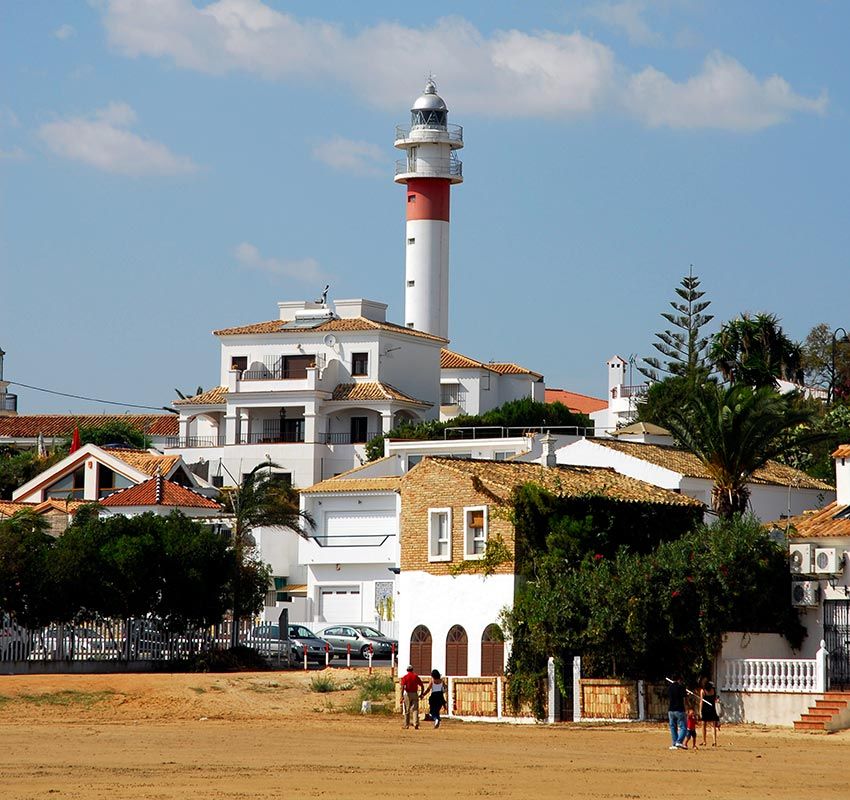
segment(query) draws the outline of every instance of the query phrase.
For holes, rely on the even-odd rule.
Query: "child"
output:
[[[693,743],[692,749],[696,750],[697,746],[696,733],[697,719],[696,714],[692,706],[687,710],[686,727],[685,749],[688,749],[688,743],[691,739]]]

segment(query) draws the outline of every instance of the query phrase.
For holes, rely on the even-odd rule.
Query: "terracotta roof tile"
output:
[[[780,527],[784,524],[789,526],[788,539],[805,538],[811,538],[850,537],[850,506],[837,504],[833,502],[823,508],[781,521],[776,524]]]
[[[189,489],[166,479],[154,477],[134,486],[116,492],[100,501],[101,505],[108,507],[150,506],[158,506],[204,508],[221,510],[220,504]]]
[[[396,491],[400,489],[402,480],[401,476],[365,478],[342,478],[338,476],[323,481],[301,491],[302,494],[323,493],[332,492],[336,493],[374,491]]]
[[[417,337],[439,342],[446,342],[446,339],[421,331],[388,322],[380,322],[360,317],[355,318],[333,319],[309,329],[283,329],[288,320],[275,320],[222,329],[214,330],[213,334],[217,336],[226,336],[250,334],[261,334],[276,333],[302,335],[306,333],[340,331],[367,331],[371,330],[384,331]]]
[[[62,500],[51,498],[39,503],[16,502],[0,500],[0,517],[10,516],[18,511],[30,509],[36,513],[43,513],[50,510],[56,510],[74,514],[80,507],[91,504],[92,501],[66,500]]]
[[[227,387],[221,386],[211,389],[191,397],[180,399],[173,401],[173,405],[225,405],[228,392]]]
[[[542,374],[528,369],[512,362],[489,362],[486,366],[500,374],[513,375],[526,374],[538,378],[543,378]]]
[[[0,417],[0,437],[27,438],[36,438],[40,432],[45,437],[71,436],[75,426],[84,427],[99,427],[109,423],[122,422],[150,436],[176,436],[178,432],[178,417],[174,414],[126,415],[122,414],[102,415],[27,415]]]
[[[182,457],[178,455],[161,455],[147,451],[113,448],[105,448],[105,451],[136,469],[154,477],[158,472],[165,477]]]
[[[690,452],[675,447],[644,443],[619,441],[605,437],[599,437],[590,440],[595,444],[609,448],[681,474],[685,476],[711,480],[712,477],[700,460]],[[756,470],[751,479],[751,483],[786,486],[792,485],[797,488],[827,490],[834,490],[833,486],[821,480],[812,477],[801,471],[771,460],[763,468]]]
[[[5,517],[9,517],[18,512],[19,511],[34,507],[34,504],[3,500],[0,500],[0,518]]]
[[[587,414],[607,408],[608,404],[606,400],[593,397],[570,391],[556,388],[555,389],[545,388],[545,403],[560,402],[572,411]]]
[[[850,444],[841,444],[832,454],[832,458],[850,458]]]
[[[507,498],[515,487],[527,482],[537,483],[561,496],[602,495],[621,502],[645,502],[701,508],[704,504],[688,496],[676,493],[618,473],[611,469],[595,467],[575,467],[569,466],[547,467],[537,464],[502,461],[455,459],[436,457],[426,457],[407,474],[411,475],[423,464],[434,463],[457,474],[474,477],[490,487],[494,494]]]
[[[539,378],[543,377],[540,373],[534,372],[514,363],[508,362],[482,362],[443,347],[441,351],[441,369],[483,369],[495,372],[499,374],[527,374]]]
[[[340,383],[334,388],[331,400],[337,401],[375,401],[396,400],[426,407],[432,404],[409,396],[389,384],[378,382]]]

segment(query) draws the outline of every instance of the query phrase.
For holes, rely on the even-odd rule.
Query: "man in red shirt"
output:
[[[414,728],[419,730],[419,701],[424,693],[424,684],[414,670],[413,666],[409,665],[404,676],[400,680],[402,695],[402,708],[404,716],[404,729],[410,728],[411,714],[412,711],[414,718]]]

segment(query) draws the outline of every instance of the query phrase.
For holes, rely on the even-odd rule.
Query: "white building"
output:
[[[647,381],[636,384],[630,383],[629,376],[630,372],[628,362],[616,354],[606,362],[608,386],[607,403],[607,408],[592,412],[590,416],[594,423],[597,433],[605,433],[631,423],[636,419],[638,404],[648,391],[649,385]]]

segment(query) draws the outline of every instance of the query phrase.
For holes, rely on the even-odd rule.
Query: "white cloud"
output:
[[[642,0],[624,0],[616,3],[605,2],[596,4],[585,9],[585,14],[614,29],[625,34],[631,43],[644,46],[656,46],[662,44],[663,40],[662,36],[651,28],[643,17],[647,4]]]
[[[704,90],[719,76],[708,61],[702,72],[680,85],[652,66],[633,76],[620,64],[611,48],[581,33],[508,30],[485,35],[462,17],[443,18],[430,26],[414,28],[384,21],[349,33],[340,25],[313,19],[302,20],[272,8],[261,0],[217,0],[199,8],[189,0],[111,0],[102,12],[110,46],[130,57],[170,58],[180,67],[213,74],[242,71],[273,80],[343,86],[366,104],[390,110],[405,109],[428,68],[434,68],[455,109],[497,117],[545,117],[568,118],[609,110],[632,113],[648,124],[683,127],[681,100],[688,99],[688,127],[724,127],[734,130],[755,130],[786,119],[793,113],[823,111],[826,96],[812,99],[796,94],[781,77],[760,81],[731,58],[714,55],[713,60],[737,66],[737,71],[725,69],[728,91]],[[640,16],[646,0],[624,0],[607,3],[602,13],[631,36],[653,41],[656,35]]]
[[[74,36],[76,32],[75,28],[69,24],[63,24],[52,32],[52,35],[57,39],[62,40],[66,40]]]
[[[637,116],[653,127],[666,126],[674,128],[713,128],[736,131],[755,131],[783,122],[795,112],[824,113],[828,102],[826,92],[813,99],[796,94],[785,80],[775,75],[761,81],[734,59],[716,51],[708,56],[700,73],[679,84],[651,66],[630,78],[625,102]]]
[[[86,117],[75,117],[43,124],[38,131],[38,135],[54,153],[62,157],[81,162],[107,172],[134,176],[151,175],[173,175],[194,172],[197,168],[190,158],[172,153],[164,144],[137,135],[126,129],[136,121],[136,114],[130,106],[124,103],[112,103]]]
[[[316,259],[310,257],[302,259],[290,260],[277,259],[263,256],[257,247],[250,243],[242,242],[234,249],[233,255],[242,267],[266,273],[278,277],[282,277],[307,283],[319,283],[327,279]]]
[[[312,149],[313,157],[333,169],[358,175],[381,175],[384,171],[383,166],[386,161],[386,154],[385,149],[373,143],[352,140],[337,136],[329,140],[317,143]]]

